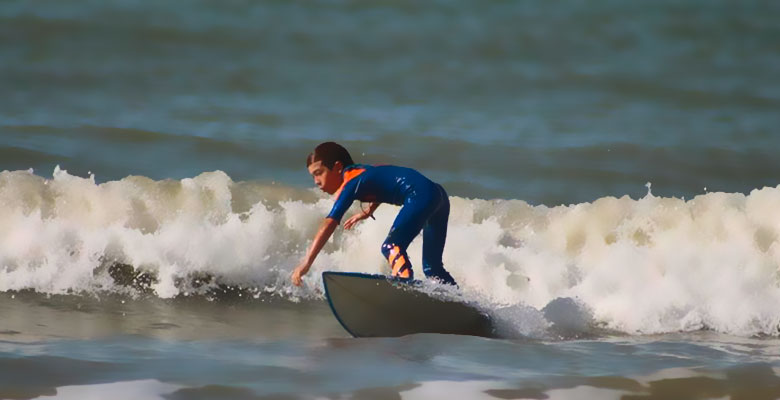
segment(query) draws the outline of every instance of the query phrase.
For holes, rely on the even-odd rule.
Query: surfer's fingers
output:
[[[344,224],[344,229],[349,230],[357,223],[359,219],[357,217],[359,216],[351,216]]]
[[[291,277],[292,283],[296,286],[300,286],[301,284],[301,277],[300,273],[298,269],[294,270]]]

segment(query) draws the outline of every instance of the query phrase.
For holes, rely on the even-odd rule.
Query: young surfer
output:
[[[389,263],[393,277],[408,280],[413,279],[412,266],[406,251],[413,238],[423,231],[423,271],[427,277],[434,278],[444,283],[455,285],[454,278],[443,268],[442,257],[446,236],[450,204],[447,194],[440,185],[430,180],[414,169],[396,166],[374,166],[355,164],[345,147],[333,142],[326,142],[319,145],[307,156],[307,168],[317,186],[325,192],[335,196],[335,202],[331,211],[321,224],[305,257],[294,270],[291,277],[293,283],[299,287],[303,275],[307,273],[321,249],[333,233],[350,205],[356,200],[370,203],[368,208],[348,218],[344,224],[344,229],[350,229],[361,220],[371,217],[380,203],[388,203],[402,206],[381,248],[382,253]]]

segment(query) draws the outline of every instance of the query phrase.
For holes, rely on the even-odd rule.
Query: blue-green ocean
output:
[[[710,399],[780,399],[780,141],[780,2],[759,0],[594,1],[340,0],[193,0],[182,2],[142,0],[3,0],[0,11],[0,399]],[[394,338],[353,339],[340,327],[324,299],[320,272],[329,270],[388,273],[379,249],[398,209],[387,205],[353,231],[337,230],[299,289],[288,280],[333,201],[314,189],[304,159],[317,143],[332,140],[345,145],[359,163],[412,166],[446,187],[452,207],[444,262],[467,298],[493,317],[500,334],[496,339],[426,334]],[[410,246],[411,261],[419,266],[420,240]]]

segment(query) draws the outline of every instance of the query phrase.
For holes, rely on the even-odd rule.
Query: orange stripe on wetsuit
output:
[[[352,168],[344,171],[343,182],[339,188],[334,195],[336,199],[338,199],[343,189],[349,181],[355,178],[364,172],[365,172],[365,168]]]
[[[392,268],[392,277],[409,278],[410,276],[410,268],[405,256],[401,252],[400,248],[398,246],[394,246],[391,250],[388,257],[388,261]]]

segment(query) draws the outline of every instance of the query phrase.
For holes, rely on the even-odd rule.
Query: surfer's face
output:
[[[308,166],[308,169],[314,180],[315,185],[325,192],[332,195],[338,190],[341,185],[343,180],[342,173],[343,168],[341,163],[337,161],[332,169],[328,168],[319,161],[315,161]]]

